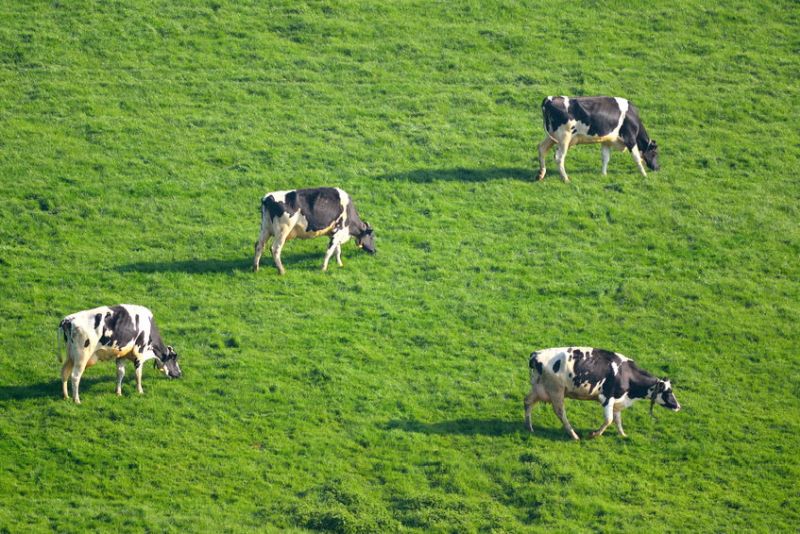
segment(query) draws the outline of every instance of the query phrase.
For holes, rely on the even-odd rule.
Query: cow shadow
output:
[[[62,397],[61,380],[57,379],[52,381],[25,385],[0,385],[0,403],[15,401],[34,399],[47,398],[59,399]],[[84,376],[81,380],[80,389],[81,396],[86,392],[91,391],[98,384],[115,383],[114,377],[88,377]],[[113,394],[113,386],[109,389]],[[71,385],[70,386],[70,395],[72,394]]]
[[[239,259],[203,259],[183,260],[168,262],[138,262],[117,266],[116,270],[121,273],[137,272],[142,273],[173,272],[196,274],[232,274],[240,272],[252,272],[253,257]],[[281,258],[288,270],[293,266],[303,268],[318,264],[321,266],[325,251],[323,247],[318,253],[301,253],[293,254],[284,248]],[[260,269],[269,268],[275,269],[268,249],[261,260]]]
[[[390,173],[376,176],[377,180],[394,181],[405,181],[417,183],[429,183],[437,181],[457,181],[469,183],[483,182],[498,179],[511,179],[529,181],[536,181],[536,173],[539,169],[510,167],[502,168],[472,169],[458,167],[449,169],[423,169],[394,173]]]
[[[511,435],[527,436],[531,434],[527,429],[521,417],[518,421],[506,421],[495,419],[459,419],[434,423],[424,423],[412,420],[391,420],[383,426],[387,430],[397,429],[410,432],[434,435],[496,436]],[[567,439],[565,433],[559,429],[543,428],[535,428],[533,435],[559,441]]]

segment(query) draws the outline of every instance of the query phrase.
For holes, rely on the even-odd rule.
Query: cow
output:
[[[564,164],[568,148],[576,144],[601,143],[602,174],[606,175],[612,147],[618,150],[629,150],[642,175],[647,176],[642,159],[651,170],[656,171],[660,168],[657,160],[658,152],[656,142],[650,139],[640,119],[637,108],[625,98],[601,96],[585,97],[549,96],[542,101],[542,109],[544,126],[547,136],[538,146],[540,168],[537,179],[542,180],[546,175],[545,158],[547,153],[553,145],[558,145],[555,158],[559,166],[560,175],[565,182],[570,182]]]
[[[603,406],[604,422],[600,428],[590,434],[591,438],[600,436],[613,421],[622,437],[626,436],[622,426],[621,411],[640,399],[650,399],[650,414],[655,403],[677,412],[681,408],[673,393],[670,381],[666,378],[660,379],[641,369],[630,359],[618,353],[591,347],[546,348],[530,354],[529,363],[532,389],[524,399],[525,419],[528,430],[532,432],[531,411],[536,402],[550,402],[572,440],[580,440],[567,418],[564,406],[564,397],[585,400],[597,400]]]
[[[261,229],[259,237],[255,244],[254,271],[258,271],[261,256],[268,238],[273,235],[271,249],[273,258],[279,274],[283,275],[285,270],[281,261],[281,251],[286,241],[295,238],[307,239],[322,236],[330,236],[330,242],[323,261],[322,270],[327,271],[329,260],[334,253],[338,266],[343,266],[341,259],[341,246],[354,236],[358,247],[371,254],[375,253],[373,229],[365,222],[361,220],[349,195],[343,189],[328,187],[271,192],[263,196],[261,203]]]
[[[86,368],[100,361],[115,360],[117,368],[116,395],[121,396],[126,359],[132,361],[135,369],[137,392],[143,394],[141,382],[143,363],[151,359],[155,359],[154,366],[170,378],[179,378],[182,374],[178,361],[178,356],[173,347],[164,345],[151,311],[144,306],[123,304],[109,307],[104,306],[71,314],[62,319],[58,329],[65,343],[67,356],[61,371],[63,398],[69,399],[67,381],[71,374],[73,398],[75,403],[80,404],[79,388],[81,377]]]

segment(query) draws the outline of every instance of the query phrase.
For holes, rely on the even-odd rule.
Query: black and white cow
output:
[[[585,400],[597,400],[603,406],[605,422],[599,429],[591,433],[590,437],[600,436],[613,421],[621,435],[625,436],[621,419],[621,411],[638,399],[651,399],[651,415],[653,405],[658,404],[675,411],[680,411],[680,406],[673,393],[669,379],[660,379],[639,368],[633,361],[618,353],[590,347],[548,348],[533,352],[529,360],[532,389],[525,399],[525,420],[529,430],[533,431],[531,423],[531,411],[534,404],[539,401],[551,403],[556,414],[562,422],[567,433],[575,440],[580,439],[567,419],[564,406],[564,397]]]
[[[274,237],[271,247],[273,259],[280,274],[284,274],[285,270],[281,261],[281,250],[287,240],[295,238],[307,239],[322,236],[330,236],[330,243],[325,255],[322,270],[326,271],[331,257],[335,252],[338,265],[342,267],[341,254],[341,245],[347,242],[351,237],[355,238],[357,246],[372,254],[376,252],[374,242],[373,229],[360,218],[352,201],[346,192],[339,188],[324,187],[319,188],[272,192],[267,194],[262,198],[261,213],[261,229],[259,238],[255,245],[254,270],[258,271],[261,256],[267,240],[270,236]]]
[[[606,96],[584,97],[549,96],[542,101],[542,109],[544,126],[547,136],[538,146],[540,168],[537,179],[542,180],[546,175],[545,158],[547,153],[553,145],[557,145],[556,158],[561,176],[565,183],[569,181],[564,164],[568,148],[576,144],[601,143],[602,174],[606,175],[612,147],[618,150],[629,150],[642,175],[647,176],[642,159],[651,170],[657,171],[659,167],[657,159],[658,152],[656,142],[650,139],[639,117],[637,108],[626,99]]]
[[[134,362],[137,392],[143,393],[141,382],[142,376],[142,363],[154,358],[156,367],[171,378],[179,378],[182,374],[178,362],[178,356],[173,347],[164,345],[151,311],[143,306],[123,304],[109,307],[104,306],[67,315],[58,326],[66,345],[67,357],[61,370],[63,397],[69,399],[67,381],[71,374],[74,401],[80,405],[79,388],[81,377],[85,369],[100,361],[115,360],[117,368],[116,394],[121,395],[122,382],[125,372],[125,359]]]

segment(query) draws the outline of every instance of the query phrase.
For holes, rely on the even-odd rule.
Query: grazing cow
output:
[[[642,159],[650,169],[656,171],[660,168],[657,159],[657,143],[650,139],[639,117],[637,108],[624,98],[600,96],[596,97],[583,97],[549,96],[542,101],[544,126],[547,136],[538,146],[540,168],[537,180],[542,180],[546,175],[545,156],[552,146],[557,144],[556,159],[562,179],[569,182],[564,163],[569,147],[576,144],[601,143],[602,174],[606,175],[612,147],[621,150],[628,149],[644,177],[646,173]]]
[[[654,403],[678,412],[681,407],[673,394],[670,380],[659,379],[638,367],[633,361],[620,354],[596,348],[582,347],[552,348],[533,352],[529,361],[532,389],[525,399],[525,420],[529,430],[533,431],[531,423],[531,409],[537,401],[550,402],[568,434],[575,440],[580,439],[567,419],[564,406],[564,397],[585,400],[596,400],[602,404],[605,418],[603,425],[597,430],[591,433],[590,437],[600,436],[613,421],[622,437],[626,435],[623,430],[620,412],[637,400],[649,398],[651,415]]]
[[[67,357],[61,370],[63,397],[68,400],[67,378],[71,375],[74,401],[80,405],[79,388],[80,380],[85,369],[100,361],[115,359],[117,368],[116,394],[121,395],[122,381],[125,373],[124,362],[128,360],[134,362],[137,392],[143,393],[141,382],[142,374],[142,364],[149,359],[155,359],[155,367],[171,378],[179,378],[182,374],[178,362],[178,356],[173,347],[164,345],[151,311],[143,306],[133,305],[117,305],[110,307],[105,306],[79,312],[67,316],[60,322],[59,329],[66,343]]]
[[[330,243],[324,258],[322,270],[326,271],[331,257],[335,252],[338,265],[342,267],[341,254],[341,245],[347,242],[351,237],[355,238],[357,246],[371,254],[375,253],[373,230],[369,225],[361,220],[349,195],[339,188],[324,187],[320,188],[272,192],[265,195],[262,200],[261,211],[261,229],[259,238],[255,245],[254,270],[258,272],[260,260],[266,241],[270,236],[274,236],[271,248],[273,258],[280,275],[284,274],[285,270],[281,261],[281,250],[287,240],[295,238],[307,239],[322,236],[330,236]]]

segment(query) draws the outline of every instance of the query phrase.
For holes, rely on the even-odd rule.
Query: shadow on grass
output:
[[[62,398],[61,382],[60,379],[48,382],[25,385],[0,385],[0,403],[4,402],[24,400],[40,398]],[[84,376],[81,380],[80,389],[82,400],[84,393],[92,390],[97,383],[115,383],[114,377],[96,377],[88,378]],[[109,390],[113,393],[115,387],[109,386]],[[70,393],[72,393],[70,384]]]
[[[243,272],[252,272],[252,265],[253,257],[238,259],[202,259],[184,260],[169,262],[138,262],[119,266],[115,269],[120,273],[137,272],[141,273],[174,272],[205,274]],[[321,266],[324,255],[324,249],[318,253],[287,254],[285,248],[282,254],[282,260],[286,269],[301,266],[305,268],[317,263]],[[260,269],[275,269],[271,256],[267,253],[261,260]]]
[[[375,178],[380,180],[393,181],[406,181],[418,183],[427,183],[439,181],[482,182],[497,179],[514,179],[534,182],[536,177],[533,168],[495,168],[479,169],[453,168],[451,169],[425,169],[380,175]]]
[[[386,430],[397,429],[412,432],[427,434],[450,435],[463,435],[472,436],[477,435],[496,436],[518,434],[525,435],[530,434],[522,420],[512,422],[493,419],[488,420],[474,419],[459,419],[434,423],[426,423],[410,420],[391,420],[385,426]],[[561,429],[534,428],[533,436],[545,437],[552,440],[563,441],[568,438]]]

